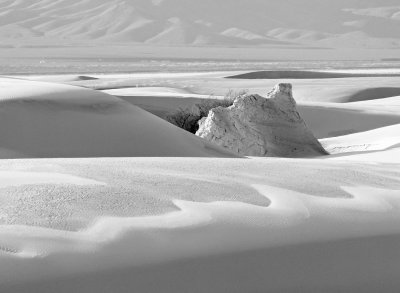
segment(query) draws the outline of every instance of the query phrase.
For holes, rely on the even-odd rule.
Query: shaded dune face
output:
[[[226,108],[221,107],[211,110],[208,116],[200,121],[200,127],[196,135],[206,139],[223,147],[241,155],[250,156],[302,157],[324,155],[327,153],[309,129],[300,115],[296,108],[296,103],[292,95],[292,84],[278,84],[265,98],[258,95],[249,95],[242,97],[236,99],[233,106]]]
[[[90,90],[64,85],[36,82],[1,79],[0,83],[2,87],[2,98],[0,102],[0,158],[49,158],[82,157],[134,157],[138,156],[151,157],[229,157],[234,156],[227,151],[211,144],[139,108],[112,96]]]

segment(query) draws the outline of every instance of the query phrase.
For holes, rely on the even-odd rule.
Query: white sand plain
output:
[[[292,82],[301,113],[311,129],[333,156],[307,159],[259,158],[234,158],[230,154],[172,126],[138,107],[162,116],[180,106],[189,107],[202,98],[221,98],[228,89],[262,93],[281,80],[240,80],[223,78],[234,73],[211,73],[202,75],[96,76],[96,81],[74,77],[31,77],[27,80],[3,77],[0,81],[0,224],[0,292],[308,292],[396,292],[400,290],[400,127],[399,76],[351,77],[335,79],[283,80]],[[104,90],[102,92],[76,86]]]

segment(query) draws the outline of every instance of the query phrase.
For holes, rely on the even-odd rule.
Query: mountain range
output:
[[[299,46],[303,47],[364,48],[400,48],[400,0],[218,0],[36,0],[0,0],[0,40],[2,44],[45,44],[101,42],[126,43],[160,45],[211,46],[274,46],[281,47]]]

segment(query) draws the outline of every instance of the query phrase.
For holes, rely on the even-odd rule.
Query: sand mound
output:
[[[400,124],[396,124],[398,125],[389,126],[372,130],[348,135],[337,137],[320,140],[325,149],[331,154],[335,154],[356,152],[375,151],[388,149],[393,147],[400,146]]]
[[[250,156],[296,157],[317,156],[326,154],[326,152],[308,128],[296,108],[296,103],[292,95],[292,84],[277,84],[272,91],[268,93],[267,98],[257,95],[247,95],[236,98],[233,105],[227,108],[219,107],[211,110],[208,115],[199,122],[199,130],[195,134],[241,155]]]
[[[370,106],[382,110],[380,109],[384,109],[387,111],[393,110],[395,113],[399,113],[400,107],[400,96],[394,96],[392,97],[384,98],[371,100],[361,101],[354,102],[350,104],[347,104],[347,106],[355,106],[360,105],[366,107]]]
[[[107,90],[103,90],[103,92],[112,95],[120,97],[128,96],[152,96],[171,97],[184,98],[186,97],[205,98],[209,96],[205,95],[194,94],[186,90],[180,88],[162,87],[126,87],[120,88]]]
[[[379,128],[400,123],[400,116],[398,112],[393,111],[392,106],[382,106],[381,108],[373,106],[368,102],[347,103],[343,104],[337,103],[311,103],[299,104],[297,108],[311,130],[317,138],[324,138],[340,136]],[[375,100],[377,104],[380,100]]]
[[[281,71],[259,71],[246,73],[227,77],[233,79],[323,79],[340,78],[344,78],[365,77],[400,76],[399,74],[393,74],[355,73],[326,72],[314,71],[285,71],[283,70]]]
[[[10,79],[0,79],[0,112],[0,158],[45,157],[120,157],[143,156],[190,156],[194,157],[223,156],[232,156],[228,152],[218,148],[207,142],[168,123],[137,107],[109,95],[86,89],[66,85]]]
[[[347,98],[346,102],[355,102],[371,100],[385,99],[386,98],[398,96],[400,95],[400,87],[379,87],[377,88],[373,88],[365,89],[351,95]]]
[[[65,83],[69,83],[74,82],[85,81],[98,80],[98,78],[96,77],[84,75],[72,75],[68,74],[64,75],[54,75],[48,74],[50,75],[36,75],[28,76],[30,75],[13,76],[13,78],[24,79],[22,80],[41,81],[46,82]],[[7,77],[9,76],[4,76]]]
[[[99,79],[94,77],[88,76],[78,76],[76,80],[76,81],[87,80],[96,80]]]

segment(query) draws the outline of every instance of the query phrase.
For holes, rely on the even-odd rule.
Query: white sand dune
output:
[[[370,76],[377,75],[377,77],[318,79],[290,80],[294,86],[294,96],[298,103],[298,110],[316,137],[320,139],[367,131],[400,123],[400,104],[398,82],[398,71],[390,69],[374,70],[359,70],[337,71],[341,74],[348,72],[365,74]],[[90,75],[97,80],[85,80],[71,83],[76,85],[102,89],[107,88],[114,88],[102,91],[108,94],[114,95],[127,102],[163,118],[168,114],[174,112],[179,108],[190,108],[197,103],[201,103],[204,98],[215,98],[220,99],[230,90],[237,93],[246,88],[251,92],[264,94],[268,88],[287,79],[255,80],[225,79],[229,72],[207,73],[157,73]],[[64,77],[47,76],[47,80],[56,82]],[[381,77],[387,74],[394,76],[388,77]],[[31,75],[30,79],[37,79]],[[64,78],[73,78],[71,75]]]
[[[91,157],[156,156],[230,156],[230,154],[138,108],[112,96],[85,89],[64,85],[3,78],[0,82],[1,89],[0,93],[1,97],[0,106],[2,113],[0,117],[0,157],[5,158],[32,157]]]
[[[316,79],[335,78],[368,77],[391,76],[400,76],[400,74],[396,73],[360,73],[340,72],[318,71],[309,71],[295,70],[287,71],[283,70],[273,71],[259,71],[246,73],[227,77],[227,78],[238,79]]]
[[[100,77],[96,80],[80,80],[73,76],[41,77],[43,81],[0,78],[0,158],[18,158],[18,160],[0,160],[0,293],[11,293],[164,292],[283,292],[287,293],[348,292],[399,292],[400,192],[400,101],[397,94],[388,90],[399,80],[395,77],[375,77],[301,80],[295,85],[294,98],[300,90],[299,110],[310,128],[333,155],[314,159],[256,158],[221,158],[230,154],[173,126],[134,105],[155,111],[165,111],[202,100],[214,92],[220,98],[228,87],[265,91],[274,80],[226,80],[223,74],[157,75],[145,74],[139,77],[129,76]],[[68,82],[89,86],[118,85],[106,93],[59,83]],[[378,88],[387,88],[352,100],[348,98],[359,92]],[[134,87],[138,80],[146,84],[150,79],[155,85],[148,87]],[[44,157],[65,157],[52,160]],[[306,98],[315,95],[311,102]]]
[[[392,96],[394,97],[385,98],[381,98],[356,102],[353,102],[346,105],[349,107],[356,107],[360,106],[365,108],[369,108],[370,110],[374,110],[377,112],[382,111],[390,113],[397,113],[400,109],[400,96]]]
[[[24,190],[24,184],[30,184],[30,190],[23,193],[25,198],[33,197],[38,202],[56,192],[55,204],[62,209],[87,209],[83,202],[110,200],[114,195],[109,193],[95,199],[96,185],[100,183],[115,189],[114,194],[126,189],[136,175],[136,188],[142,186],[149,197],[164,196],[160,190],[167,191],[169,186],[187,185],[187,190],[169,194],[159,207],[168,208],[168,202],[175,207],[174,211],[137,216],[132,212],[124,217],[118,216],[127,204],[142,205],[146,200],[143,193],[133,193],[122,203],[107,211],[102,210],[101,205],[93,205],[94,209],[80,217],[86,228],[68,232],[57,227],[73,222],[76,211],[60,217],[52,216],[47,224],[24,225],[32,220],[24,217],[25,210],[14,216],[19,225],[0,225],[1,245],[0,292],[130,292],[134,290],[144,292],[183,292],[203,290],[210,292],[257,292],[267,289],[272,292],[336,292],[340,290],[370,292],[391,292],[399,286],[397,275],[400,263],[397,251],[399,240],[399,197],[398,165],[388,166],[362,165],[341,160],[224,159],[152,158],[148,159],[132,158],[128,159],[75,159],[2,161],[0,169],[19,170],[20,186],[10,185],[14,193]],[[59,182],[33,182],[29,179],[33,173],[50,172],[62,169],[63,174]],[[219,194],[234,182],[237,187],[251,190],[248,199],[239,191],[235,200],[218,200]],[[208,193],[199,194],[196,187],[203,183],[213,184]],[[72,195],[83,188],[87,189],[85,201],[81,201]],[[52,186],[52,191],[36,193],[45,186]],[[37,219],[45,217],[45,213],[35,209]],[[318,184],[312,177],[317,170],[320,179]],[[6,216],[11,214],[12,208],[1,212]],[[51,230],[51,222],[58,224]],[[193,163],[198,171],[193,174]],[[199,195],[190,200],[192,193]],[[145,187],[158,186],[154,189]]]
[[[368,87],[370,88],[360,89],[356,91],[352,90],[350,90],[341,97],[343,98],[335,100],[338,102],[356,102],[387,98],[392,97],[398,96],[400,92],[400,88],[398,87]]]
[[[396,97],[343,104],[337,103],[298,102],[298,109],[308,126],[317,138],[323,138],[339,136],[347,134],[361,132],[400,123],[400,99]],[[177,108],[190,109],[195,103],[200,103],[205,99],[213,98],[220,99],[224,97],[216,95],[195,94],[177,89],[167,88],[165,92],[158,92],[158,88],[139,88],[127,89],[106,90],[105,93],[114,94],[127,102],[140,107],[160,117],[164,118],[167,114],[175,112]],[[297,87],[296,87],[294,94],[296,98]]]
[[[207,95],[201,95],[192,93],[184,89],[173,88],[161,87],[144,87],[146,88],[138,87],[134,87],[132,88],[120,88],[116,89],[104,90],[103,92],[111,95],[120,97],[127,96],[161,96],[166,97],[199,98],[207,98]]]
[[[398,98],[389,96],[398,94],[398,88],[393,87],[396,83],[397,78],[367,77],[369,78],[351,78],[348,82],[344,79],[329,79],[325,80],[315,79],[300,81],[293,80],[295,88],[294,95],[295,99],[299,101],[299,110],[304,119],[317,138],[327,138],[365,131],[400,123]],[[103,92],[115,95],[129,103],[140,107],[160,117],[164,117],[178,108],[191,108],[193,104],[201,102],[205,98],[221,98],[231,87],[235,92],[244,89],[248,89],[252,92],[263,93],[269,85],[281,80],[255,81],[233,82],[222,77],[229,75],[225,72],[220,73],[147,74],[89,75],[99,79],[78,82],[79,85],[86,85],[98,87],[117,87]],[[55,81],[64,79],[61,77],[47,77],[51,80]],[[304,102],[310,99],[315,100],[321,99],[325,102]],[[374,74],[375,71],[365,70],[362,74]],[[143,87],[141,85],[151,83],[158,86]],[[328,103],[324,101],[340,101],[348,103]],[[379,75],[391,72],[386,70],[378,72]],[[380,86],[378,88],[370,87],[376,84]],[[141,87],[128,87],[135,84]],[[361,102],[348,102],[355,99]],[[200,87],[210,87],[205,90]],[[73,78],[71,75],[64,78]],[[226,88],[221,91],[217,88]]]
[[[12,186],[16,186],[42,184],[63,184],[86,185],[99,184],[101,185],[102,183],[91,180],[81,178],[74,176],[67,175],[55,173],[36,172],[28,173],[30,172],[7,171],[0,171],[0,178],[3,180],[0,183],[0,188],[3,188]]]
[[[281,70],[259,71],[248,72],[227,76],[226,79],[243,80],[249,80],[248,84],[254,84],[250,81],[257,80],[262,80],[269,85],[269,80],[275,82],[281,80],[289,80],[294,84],[300,84],[297,95],[300,101],[304,100],[307,101],[313,100],[323,102],[333,102],[342,103],[363,101],[393,97],[400,95],[400,88],[397,83],[400,73],[397,69],[391,70],[380,69],[382,70],[337,70],[317,71],[309,70],[305,71],[301,70]],[[393,83],[385,83],[385,77],[397,82]]]
[[[370,77],[361,79],[354,85],[348,86],[343,79],[334,79],[323,82],[319,79],[312,79],[301,82],[293,80],[294,88],[294,96],[298,103],[298,110],[310,128],[317,138],[326,138],[366,131],[400,123],[400,99],[396,96],[400,92],[400,88],[392,87],[367,87],[367,83],[372,83],[382,84],[382,77],[375,81]],[[178,108],[190,108],[196,103],[201,103],[202,99],[209,98],[221,98],[231,89],[237,92],[244,89],[249,89],[249,92],[261,93],[266,92],[266,87],[282,80],[258,81],[247,81],[234,83],[230,80],[223,79],[224,73],[217,75],[202,74],[196,77],[199,81],[207,82],[205,86],[194,82],[194,76],[189,74],[186,80],[183,75],[176,75],[158,76],[154,84],[165,85],[171,85],[176,87],[136,87],[120,88],[103,91],[109,94],[115,95],[134,105],[138,106],[160,117],[165,117],[166,114],[173,112]],[[119,84],[125,86],[138,82],[146,83],[149,77],[139,75],[138,77],[132,76]],[[101,88],[106,85],[113,85],[117,87],[119,82],[106,80],[96,80],[97,86]],[[389,84],[396,84],[397,78],[392,76]],[[348,81],[351,85],[356,78],[352,78]],[[217,89],[218,87],[225,88],[225,92]],[[195,84],[188,88],[183,86],[189,84]],[[323,102],[316,102],[319,98]],[[210,88],[201,89],[201,86]],[[85,82],[79,84],[84,86]],[[354,100],[358,102],[350,102]]]
[[[237,71],[231,72],[224,71],[220,72],[159,73],[119,74],[89,75],[99,79],[92,81],[82,81],[72,82],[72,84],[102,90],[143,87],[149,88],[149,91],[154,91],[154,87],[166,88],[168,92],[177,89],[174,91],[187,91],[193,94],[222,96],[230,90],[238,92],[245,89],[255,93],[261,93],[278,83],[289,82],[293,84],[296,89],[295,95],[298,102],[327,102],[344,103],[376,99],[380,99],[399,96],[400,90],[398,82],[400,74],[399,69],[361,69],[355,70],[308,71],[299,71],[295,70],[283,71],[291,75],[300,76],[299,72],[307,75],[312,74],[315,78],[290,78],[264,79],[232,79],[223,77],[242,75],[250,72]],[[324,74],[352,75],[346,78],[322,78]],[[359,74],[365,77],[353,77]],[[249,71],[256,74],[259,72]]]
[[[43,75],[23,76],[12,76],[13,78],[17,78],[26,80],[39,81],[47,82],[62,83],[70,83],[80,81],[85,81],[96,80],[97,78],[92,76],[82,75],[76,75],[70,74],[72,75]]]
[[[400,123],[400,116],[396,108],[386,107],[373,107],[363,104],[363,102],[346,104],[332,103],[302,103],[298,105],[298,110],[306,122],[308,127],[313,131],[314,135],[318,138],[324,138],[340,136],[374,129]]]
[[[399,164],[400,152],[400,148],[397,144],[391,148],[381,151],[364,151],[352,153],[347,153],[335,155],[330,157],[331,160],[343,160],[357,162],[363,164],[367,162],[370,164]]]
[[[400,99],[396,95],[400,92],[400,88],[389,87],[358,89],[352,87],[348,89],[343,89],[340,81],[338,85],[333,84],[325,87],[320,91],[316,88],[301,84],[294,88],[294,98],[299,100],[298,109],[308,126],[317,138],[327,138],[371,130],[400,123]],[[191,108],[194,104],[199,103],[204,99],[215,98],[220,100],[224,96],[211,94],[218,82],[209,91],[208,95],[204,92],[200,94],[195,93],[197,88],[191,88],[190,91],[184,88],[156,87],[123,88],[103,91],[109,94],[115,95],[132,104],[140,107],[160,117],[164,117],[179,108]],[[347,103],[315,102],[306,102],[301,100],[314,96],[314,100],[321,96],[323,99],[346,102]],[[250,88],[250,92],[262,92],[258,89],[259,83],[256,88]],[[249,88],[247,84],[243,84],[244,89]],[[350,102],[354,99],[358,102]],[[267,91],[264,87],[262,91]]]
[[[299,102],[298,109],[305,121],[317,138],[324,138],[340,136],[348,134],[366,131],[400,123],[400,102],[398,97],[390,97],[343,104],[337,103]],[[199,103],[206,98],[222,98],[222,96],[206,94],[197,94],[186,88],[160,87],[131,87],[102,91],[116,96],[132,105],[137,106],[158,116],[163,117],[179,108],[191,108],[194,104]],[[7,144],[0,145],[1,153],[6,157],[24,156],[16,146],[20,143],[16,142],[14,146],[7,146]],[[295,88],[294,95],[297,100],[298,95],[307,95],[302,85]],[[347,98],[351,96],[359,95],[359,91],[349,89],[347,93],[340,93]],[[68,79],[76,79],[72,76],[65,76],[60,78],[50,77],[51,80],[64,82]],[[115,79],[125,77],[125,75],[112,77]],[[150,75],[144,75],[139,78],[150,78]],[[326,90],[334,91],[335,87],[332,86]],[[90,95],[95,94],[82,90],[86,95],[90,93]],[[103,83],[101,79],[92,81],[96,82]],[[196,78],[203,79],[202,75],[196,76]],[[170,78],[174,78],[174,75],[166,75]],[[15,90],[17,84],[21,84],[14,81]],[[107,95],[102,98],[106,97],[107,101],[110,99]],[[93,82],[89,80],[83,82],[87,83]],[[26,151],[30,151],[28,146],[26,146]],[[55,85],[51,88],[60,88]],[[176,78],[182,77],[178,74]],[[216,78],[224,75],[220,74]],[[17,94],[21,94],[19,89]],[[112,157],[112,152],[108,154]],[[191,74],[189,78],[193,78]],[[245,84],[242,88],[246,88]],[[77,91],[77,87],[73,90]],[[87,153],[91,153],[88,149]],[[88,103],[93,102],[88,100]],[[63,90],[68,88],[64,87]]]
[[[400,124],[396,124],[398,125],[389,126],[368,131],[342,136],[324,139],[320,142],[330,154],[336,154],[356,152],[371,151],[384,150],[392,147],[399,146],[400,148]]]
[[[324,102],[345,103],[371,100],[375,100],[399,96],[400,89],[398,85],[398,80],[400,72],[398,69],[381,69],[357,69],[327,70],[321,71],[309,70],[305,71],[301,70],[258,71],[247,72],[243,72],[229,76],[233,78],[234,83],[229,80],[230,78],[224,82],[219,82],[222,87],[224,83],[230,85],[235,83],[249,89],[258,89],[261,84],[268,85],[274,83],[288,81],[295,85],[297,89],[296,94],[296,99],[301,102]]]
[[[102,92],[115,96],[129,103],[137,106],[155,115],[164,119],[170,114],[175,112],[179,109],[191,109],[195,104],[202,103],[206,99],[213,98],[217,99],[223,97],[191,93],[188,89],[164,87],[138,87],[136,88],[123,88],[107,90],[103,90]]]

